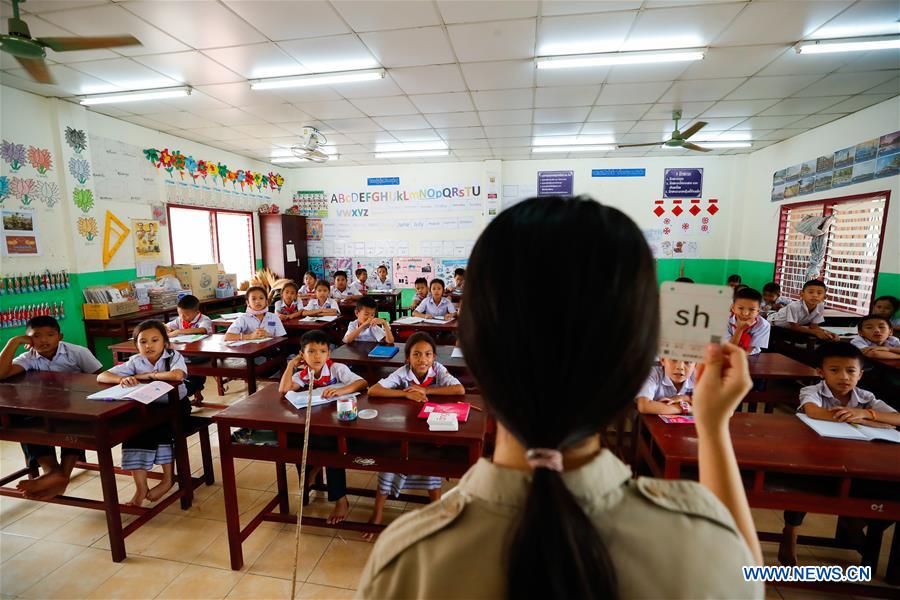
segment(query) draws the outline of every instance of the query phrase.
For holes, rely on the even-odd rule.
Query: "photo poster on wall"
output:
[[[466,269],[468,258],[438,258],[436,260],[435,277],[443,280],[446,286],[453,282],[454,271],[458,268]]]
[[[773,175],[771,201],[775,202],[871,180],[900,174],[900,130],[847,147],[829,154],[778,170]]]
[[[356,269],[363,268],[367,271],[369,285],[377,276],[376,270],[380,266],[384,266],[388,269],[387,280],[392,282],[392,261],[391,257],[372,258],[370,257],[357,257],[353,259],[353,273],[351,273],[351,281],[355,276]]]
[[[392,262],[394,267],[393,272],[393,278],[395,286],[409,288],[413,287],[416,279],[422,276],[430,281],[434,276],[434,259],[430,257],[393,257]]]
[[[349,284],[353,282],[352,264],[353,264],[352,258],[348,257],[323,257],[323,273],[326,279],[332,284],[334,283],[334,273],[337,271],[343,271],[347,272]]]
[[[308,257],[308,270],[313,272],[316,276],[316,280],[324,279],[324,258],[320,257]]]
[[[41,255],[40,240],[37,222],[34,217],[34,209],[18,208],[20,209],[3,209],[0,213],[0,219],[2,219],[3,256],[14,257],[35,257]]]

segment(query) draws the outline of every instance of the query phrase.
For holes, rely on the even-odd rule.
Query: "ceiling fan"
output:
[[[86,37],[55,37],[33,38],[26,23],[20,18],[19,4],[26,0],[12,0],[13,17],[8,19],[8,34],[0,34],[0,50],[13,55],[34,80],[40,83],[53,84],[55,80],[50,73],[44,60],[46,54],[45,47],[58,52],[109,48],[142,44],[138,39],[130,35]]]
[[[291,152],[295,157],[319,163],[328,161],[330,156],[320,148],[327,143],[327,139],[320,131],[313,127],[309,126],[304,126],[301,133],[301,139],[300,143],[291,147]]]
[[[694,151],[709,152],[710,149],[699,146],[688,141],[687,140],[708,124],[702,121],[697,122],[683,132],[678,130],[678,122],[681,118],[682,114],[682,110],[673,110],[672,116],[675,122],[675,128],[670,138],[662,143],[655,142],[651,143],[633,144],[618,145],[619,148],[637,147],[656,146],[663,145],[671,147],[679,147]]]

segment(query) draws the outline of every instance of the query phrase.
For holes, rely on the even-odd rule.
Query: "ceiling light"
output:
[[[191,88],[186,86],[179,87],[145,90],[141,90],[130,92],[106,94],[86,96],[80,99],[80,104],[86,106],[152,100],[174,98],[188,96],[191,94]]]
[[[689,49],[624,52],[597,54],[589,54],[558,56],[548,56],[535,58],[537,69],[580,68],[584,67],[676,62],[703,60],[706,52],[706,48],[691,48]]]
[[[430,151],[420,151],[398,152],[383,152],[375,154],[375,158],[384,159],[414,157],[437,157],[448,156],[449,152],[446,150],[434,150]]]
[[[385,77],[385,69],[370,69],[362,70],[320,73],[305,75],[273,78],[256,80],[251,82],[251,90],[262,90],[323,85],[331,85],[343,83],[378,80]]]
[[[580,145],[609,145],[615,143],[614,137],[606,135],[575,135],[573,136],[552,136],[534,137],[532,140],[532,146],[557,146]]]
[[[295,157],[294,153],[290,149],[280,148],[275,148],[271,150],[269,155],[270,159],[285,158]],[[316,149],[321,151],[329,155],[337,155],[337,148],[333,146],[318,146]]]
[[[399,142],[377,143],[375,147],[375,153],[381,153],[411,151],[444,150],[448,149],[445,141],[425,141],[423,142]]]
[[[283,157],[279,157],[271,158],[268,161],[274,164],[284,164],[295,163],[316,162],[309,159],[293,156],[287,156]],[[329,161],[340,160],[340,155],[334,154],[329,153]]]
[[[611,145],[574,145],[570,146],[537,146],[532,148],[532,153],[558,153],[581,152],[603,152],[615,150],[617,146]]]
[[[891,49],[900,49],[900,36],[895,35],[891,36],[881,36],[857,38],[851,38],[820,40],[799,43],[795,47],[796,52],[800,54],[815,54],[860,51]]]

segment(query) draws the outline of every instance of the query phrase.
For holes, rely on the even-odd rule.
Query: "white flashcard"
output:
[[[732,301],[732,288],[725,286],[709,285],[675,282],[663,282],[660,291],[660,308],[661,320],[659,357],[679,360],[702,361],[708,343],[723,343]]]

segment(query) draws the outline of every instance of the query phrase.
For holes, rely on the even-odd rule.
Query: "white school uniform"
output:
[[[791,301],[790,299],[783,296],[779,296],[774,302],[770,304],[763,301],[761,307],[761,311],[767,312],[776,311],[790,303]]]
[[[756,321],[747,332],[750,336],[750,355],[755,355],[760,353],[762,348],[767,348],[770,336],[771,325],[768,321],[761,317],[757,317]],[[736,316],[730,314],[727,330],[727,336],[730,340],[736,329]]]
[[[335,385],[345,386],[356,381],[362,380],[363,378],[352,372],[346,364],[332,362],[330,358],[322,368],[318,378],[314,380],[314,389]],[[302,389],[306,388],[309,384],[310,375],[308,366],[303,368],[292,375],[292,381]]]
[[[348,286],[348,290],[353,292],[353,295],[363,295],[367,293],[371,286],[363,283],[358,279]]]
[[[382,282],[377,276],[370,280],[371,284],[369,286],[370,290],[381,291],[391,291],[393,288],[392,282],[389,278]]]
[[[340,314],[340,307],[339,303],[336,299],[332,298],[326,299],[324,305],[320,306],[317,298],[311,298],[307,304],[304,308],[304,310],[332,309],[337,310]]]
[[[693,394],[696,371],[692,372],[690,376],[682,385],[681,389],[677,390],[675,385],[665,373],[664,368],[660,365],[656,365],[651,370],[647,379],[638,393],[636,397],[645,397],[655,401],[667,398],[671,398],[677,395],[685,395],[689,396]]]
[[[800,390],[799,397],[800,404],[796,412],[801,412],[804,404],[810,403],[825,409],[837,408],[842,406],[835,397],[823,379],[818,384],[804,387]],[[856,387],[851,392],[846,408],[857,408],[870,409],[880,412],[892,413],[897,411],[887,403],[876,398],[874,394],[865,390]]]
[[[213,332],[212,320],[207,316],[199,313],[194,319],[189,322],[185,322],[179,317],[174,318],[165,325],[172,330],[192,329],[201,328],[208,334]]]
[[[861,349],[872,347],[889,348],[900,347],[900,339],[894,336],[889,336],[882,345],[878,345],[864,338],[860,335],[856,335],[851,339],[850,343]]]
[[[187,374],[188,370],[184,357],[179,352],[169,349],[165,349],[156,363],[151,364],[147,358],[140,354],[133,355],[124,363],[112,367],[109,372],[123,377],[155,372],[161,372],[172,371],[177,369]],[[187,395],[186,385],[182,382],[178,387],[179,398],[185,398]],[[166,367],[166,359],[169,359],[168,370]],[[167,398],[164,396],[161,400],[165,402]]]
[[[408,363],[378,382],[383,388],[404,390],[413,385],[425,387],[445,387],[460,384],[459,380],[450,374],[445,367],[435,361],[422,381],[417,378]],[[408,475],[398,473],[378,472],[379,492],[384,495],[398,497],[403,490],[408,489],[434,490],[440,488],[442,483],[441,478],[436,476]]]
[[[811,312],[801,298],[790,303],[786,306],[768,317],[771,324],[776,326],[785,327],[791,324],[806,326],[813,324],[817,325],[824,322],[824,302],[818,303]]]
[[[330,297],[337,300],[348,298],[358,294],[353,290],[352,286],[348,286],[343,292],[339,290],[336,286],[332,286],[331,291]]]
[[[450,300],[446,297],[442,297],[439,303],[435,303],[432,296],[428,295],[415,309],[415,311],[421,313],[425,313],[432,317],[441,318],[448,314],[456,314],[456,309]]]
[[[33,348],[12,359],[12,363],[21,367],[26,371],[44,371],[78,373],[93,373],[102,368],[102,365],[87,348],[65,342],[60,340],[55,354],[50,360],[43,356]]]
[[[314,289],[315,288],[311,289],[305,284],[304,284],[298,289],[298,294],[312,294],[314,293]]]
[[[259,328],[264,328],[272,337],[281,337],[286,336],[286,331],[280,319],[275,314],[267,312],[261,322],[256,316],[246,313],[241,314],[228,328],[226,333],[245,334],[249,334],[254,332]]]
[[[303,305],[302,301],[298,298],[290,305],[286,305],[284,301],[280,300],[276,301],[275,306],[275,314],[291,314],[299,312],[303,309]]]
[[[365,342],[380,342],[387,337],[383,327],[379,325],[371,325],[356,337],[354,341]],[[344,343],[348,343],[348,338],[349,334],[359,328],[359,318],[350,323],[343,339]]]

